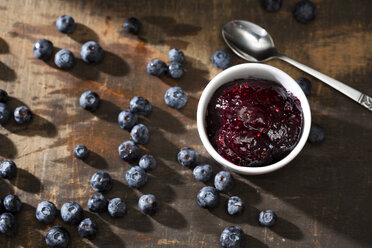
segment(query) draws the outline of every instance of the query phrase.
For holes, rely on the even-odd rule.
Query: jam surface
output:
[[[290,153],[298,142],[302,131],[303,121],[302,109],[299,100],[278,83],[262,79],[252,78],[235,80],[224,85],[215,92],[208,106],[206,119],[207,125],[207,133],[210,141],[219,154],[229,161],[240,166],[265,166],[276,162],[280,160]]]

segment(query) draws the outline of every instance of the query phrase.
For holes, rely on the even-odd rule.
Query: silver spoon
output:
[[[371,111],[372,111],[372,98],[349,86],[311,68],[277,52],[272,39],[265,29],[253,23],[242,20],[234,20],[224,24],[222,31],[222,35],[225,41],[235,54],[248,61],[253,62],[261,62],[276,58],[280,59],[287,62],[320,80],[337,90],[354,100]]]

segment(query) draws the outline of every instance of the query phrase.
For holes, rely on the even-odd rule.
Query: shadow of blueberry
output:
[[[0,145],[1,143],[0,150],[0,156],[1,156],[7,159],[12,159],[16,157],[17,155],[17,149],[15,145],[7,136],[0,134]]]
[[[16,178],[11,179],[10,182],[16,186],[17,187],[27,192],[34,193],[38,193],[42,191],[43,191],[43,185],[42,185],[40,180],[32,174],[29,172],[23,169],[18,167],[17,169],[17,173]]]
[[[0,62],[0,80],[11,82],[9,81],[15,81],[16,77],[16,75],[15,71],[2,62]]]
[[[94,41],[99,42],[99,38],[97,34],[91,29],[85,25],[80,23],[76,23],[76,26],[74,32],[67,34],[70,38],[80,43],[84,43],[88,41]]]

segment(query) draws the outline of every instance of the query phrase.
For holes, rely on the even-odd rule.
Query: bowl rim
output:
[[[200,139],[201,139],[202,143],[209,154],[220,164],[240,174],[255,175],[264,174],[275,171],[283,167],[293,160],[298,155],[305,145],[309,135],[311,124],[311,110],[307,98],[300,87],[293,78],[283,71],[275,67],[269,65],[257,63],[245,63],[233,66],[219,73],[207,84],[202,93],[199,100],[197,110],[197,127]],[[227,160],[220,155],[219,155],[210,142],[207,135],[205,126],[206,122],[205,117],[208,105],[211,98],[217,89],[223,85],[218,83],[227,75],[242,71],[240,70],[247,70],[247,78],[253,75],[249,75],[249,71],[256,70],[266,71],[274,75],[279,75],[291,84],[291,90],[287,87],[283,86],[300,100],[303,113],[303,130],[299,141],[292,151],[287,156],[273,164],[261,167],[245,167],[236,165]],[[293,93],[292,87],[297,88],[297,94]],[[279,83],[282,83],[278,80]]]

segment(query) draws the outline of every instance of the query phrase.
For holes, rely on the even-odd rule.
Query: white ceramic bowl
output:
[[[202,142],[208,153],[220,164],[240,174],[257,175],[272,172],[286,165],[296,157],[302,149],[307,141],[310,130],[311,122],[311,114],[308,100],[300,87],[288,74],[274,67],[268,65],[256,63],[245,63],[228,68],[217,75],[211,80],[204,90],[199,101],[197,111],[197,128]],[[281,84],[290,92],[300,100],[303,113],[303,130],[299,142],[291,152],[285,157],[276,163],[261,167],[246,167],[235,165],[219,155],[210,142],[206,132],[206,114],[208,105],[213,95],[218,88],[224,84],[234,80],[249,77],[255,77],[275,81]]]

